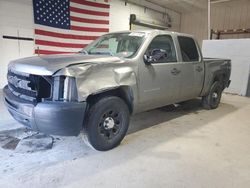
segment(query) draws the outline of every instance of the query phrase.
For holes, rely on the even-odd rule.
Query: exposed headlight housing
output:
[[[77,93],[76,81],[74,77],[60,76],[55,76],[53,80],[53,95],[52,99],[55,101],[66,101],[70,102],[73,101],[77,101],[78,96]]]

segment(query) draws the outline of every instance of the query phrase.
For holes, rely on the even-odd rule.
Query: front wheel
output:
[[[97,150],[102,151],[109,150],[119,145],[122,140],[126,134],[128,128],[129,122],[129,112],[128,107],[124,101],[120,98],[115,96],[108,96],[100,99],[96,102],[90,106],[86,123],[84,127],[85,137],[85,141]]]
[[[215,81],[217,82],[214,82],[210,89],[210,90],[207,96],[202,97],[202,103],[204,108],[207,109],[216,109],[219,105],[220,102],[223,89],[223,88],[220,82],[219,81]]]

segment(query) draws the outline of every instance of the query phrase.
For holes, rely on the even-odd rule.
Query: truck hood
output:
[[[52,75],[59,70],[68,66],[76,64],[87,64],[112,63],[121,63],[122,61],[120,58],[106,55],[92,55],[78,54],[74,54],[72,55],[52,55],[36,56],[25,58],[20,59],[12,61],[9,64],[9,69],[15,71],[29,74],[40,75]]]

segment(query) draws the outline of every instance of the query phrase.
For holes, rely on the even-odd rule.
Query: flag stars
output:
[[[34,5],[35,23],[36,23],[53,27],[63,28],[66,29],[70,29],[70,21],[69,16],[70,18],[69,1],[67,0],[36,0],[36,2]]]

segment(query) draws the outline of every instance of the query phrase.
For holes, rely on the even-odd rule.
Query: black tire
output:
[[[207,96],[202,97],[202,104],[204,108],[209,110],[210,109],[215,109],[219,106],[223,90],[222,84],[218,81],[217,81],[215,82],[214,82],[210,89],[210,90]]]
[[[129,125],[130,114],[129,113],[128,107],[124,101],[120,98],[115,96],[108,96],[100,99],[89,107],[88,116],[86,120],[86,124],[84,127],[85,141],[89,144],[95,149],[101,151],[106,151],[112,149],[117,146],[118,146],[125,136]]]

